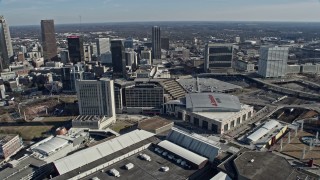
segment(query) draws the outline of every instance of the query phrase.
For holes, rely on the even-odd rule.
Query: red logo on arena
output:
[[[209,95],[209,98],[211,102],[212,106],[217,107],[218,106],[216,101],[214,97],[211,95]]]

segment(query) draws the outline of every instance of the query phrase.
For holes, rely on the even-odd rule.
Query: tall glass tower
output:
[[[41,20],[41,30],[42,42],[44,53],[44,59],[47,61],[56,61],[57,59],[57,47],[55,33],[54,20]]]
[[[9,68],[10,60],[10,59],[13,55],[13,51],[9,27],[6,22],[6,21],[3,16],[0,16],[0,70],[6,69]]]
[[[161,32],[160,27],[156,26],[155,25],[152,29],[152,58],[155,59],[161,59]]]

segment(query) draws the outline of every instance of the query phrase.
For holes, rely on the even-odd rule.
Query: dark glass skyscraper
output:
[[[44,60],[47,61],[56,61],[57,59],[57,47],[55,35],[54,20],[41,20],[41,30],[42,42],[44,54]]]
[[[112,62],[113,67],[113,71],[114,75],[118,76],[122,76],[125,75],[126,69],[126,64],[124,56],[124,46],[122,40],[112,40],[111,43]]]
[[[83,41],[83,40],[81,36],[69,36],[67,37],[68,43],[69,57],[71,62],[75,64],[78,62],[84,61]]]
[[[160,27],[156,26],[155,25],[152,29],[152,58],[155,59],[161,59],[161,32]]]

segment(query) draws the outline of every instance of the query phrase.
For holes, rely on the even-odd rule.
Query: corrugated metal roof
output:
[[[35,150],[43,154],[43,153],[47,154],[47,155],[68,144],[68,140],[67,140],[59,137],[55,137],[51,139],[46,142],[43,142],[45,143],[39,145],[39,146],[34,148],[34,150]]]
[[[218,143],[210,140],[208,138],[202,137],[204,138],[199,138],[196,134],[192,135],[178,129],[172,127],[172,131],[168,134],[166,139],[193,152],[194,152],[210,159],[211,162],[218,154],[220,149],[220,148]]]
[[[143,130],[136,130],[131,132],[115,138],[97,145],[83,150],[61,159],[54,162],[54,164],[56,168],[60,175],[64,174],[75,169],[85,165],[116,152],[132,145],[139,142],[154,136],[154,134]]]
[[[280,124],[280,123],[274,120],[269,120],[271,121],[266,122],[263,126],[247,137],[251,142],[255,142],[261,138],[265,135],[271,130],[276,127],[276,126]]]
[[[208,160],[208,159],[192,152],[182,147],[170,142],[166,140],[159,142],[158,145],[159,146],[181,157],[197,165],[201,165],[204,162]]]

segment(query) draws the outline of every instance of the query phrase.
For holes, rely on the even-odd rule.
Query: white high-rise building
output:
[[[10,59],[13,55],[13,51],[9,27],[6,22],[6,21],[3,16],[0,16],[0,58],[0,70],[6,69],[9,68],[10,60]]]
[[[84,57],[84,61],[90,62],[92,58],[91,56],[92,56],[91,50],[91,46],[89,44],[85,44],[84,46],[83,44]]]
[[[260,54],[258,74],[263,77],[265,78],[269,78],[282,77],[286,75],[288,56],[289,52],[289,48],[287,47],[280,47],[274,46],[276,47],[261,47],[260,50]]]
[[[137,53],[132,49],[127,49],[125,53],[126,65],[127,66],[132,66],[130,67],[135,66],[137,65]]]
[[[114,84],[113,80],[108,79],[104,78],[99,79],[101,80],[81,80],[76,82],[76,87],[79,106],[79,109],[80,115],[97,115],[110,117],[115,119],[116,114],[115,109],[114,88]]]
[[[110,48],[111,47],[110,43],[110,39],[108,38],[98,38],[96,43],[97,45],[97,50],[98,56],[102,56],[101,55],[111,51]]]

